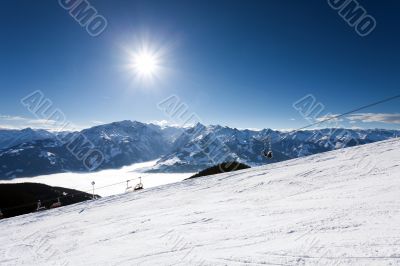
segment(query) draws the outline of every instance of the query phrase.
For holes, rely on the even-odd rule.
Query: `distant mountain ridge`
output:
[[[336,129],[328,129],[285,132],[268,129],[259,131],[251,130],[244,130],[216,125],[206,126],[198,124],[191,128],[163,127],[157,125],[125,120],[86,129],[79,132],[68,132],[56,133],[43,130],[24,129],[20,130],[0,130],[0,179],[8,179],[64,172],[88,172],[83,162],[74,156],[68,148],[69,140],[83,135],[105,158],[96,170],[117,168],[135,163],[158,159],[157,165],[148,171],[154,172],[195,172],[225,161],[236,160],[253,166],[295,158],[355,145],[370,143],[395,137],[400,135],[400,131],[396,130],[374,129],[350,129],[346,130]],[[261,154],[270,137],[274,158],[267,161]]]
[[[218,163],[235,160],[249,165],[254,166],[296,158],[347,147],[365,144],[388,139],[399,136],[400,131],[380,129],[329,129],[283,132],[269,129],[265,129],[260,131],[248,130],[239,130],[235,128],[223,127],[218,125],[210,126],[197,125],[196,127],[186,130],[176,141],[171,153],[162,157],[151,171],[156,172],[162,172],[169,171],[173,172],[188,171],[198,171],[206,168]],[[271,138],[271,147],[275,157],[270,160],[265,159],[262,155],[262,151],[268,147],[268,139]],[[214,160],[212,164],[210,158]]]
[[[30,128],[26,128],[26,129],[19,130],[13,129],[0,129],[0,149],[4,149],[12,147],[22,143],[38,140],[49,139],[55,138],[55,134],[52,133],[45,130],[34,130]]]

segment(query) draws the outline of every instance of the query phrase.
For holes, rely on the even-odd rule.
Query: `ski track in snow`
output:
[[[251,169],[194,179],[147,189],[139,192],[117,195],[43,212],[26,215],[0,221],[0,265],[400,265],[400,139],[387,141],[325,153]]]

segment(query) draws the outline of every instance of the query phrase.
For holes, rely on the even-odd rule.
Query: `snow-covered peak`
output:
[[[26,128],[21,130],[11,129],[1,129],[0,132],[0,149],[3,149],[12,147],[22,143],[46,139],[54,139],[57,135],[53,133],[45,130],[39,129]]]

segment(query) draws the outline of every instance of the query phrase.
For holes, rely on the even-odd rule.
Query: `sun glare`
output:
[[[147,51],[143,51],[133,56],[133,67],[136,74],[141,77],[153,77],[156,73],[158,66],[158,60],[155,55]]]
[[[150,49],[146,47],[130,53],[130,61],[129,68],[137,80],[145,82],[149,81],[153,81],[160,76],[161,68],[161,56],[157,52]]]
[[[124,58],[125,63],[123,66],[124,70],[128,73],[129,78],[135,86],[142,87],[147,89],[156,85],[158,85],[167,77],[170,72],[170,65],[167,64],[170,58],[169,54],[172,46],[168,43],[160,44],[158,40],[153,40],[148,37],[137,37],[121,47],[124,49]]]

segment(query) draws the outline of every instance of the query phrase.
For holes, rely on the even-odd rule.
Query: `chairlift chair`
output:
[[[41,205],[41,201],[39,199],[37,203],[37,207],[36,211],[38,212],[46,210],[46,207]]]
[[[57,198],[57,202],[53,203],[50,207],[51,209],[56,208],[58,208],[62,206],[60,199],[61,198]]]
[[[272,159],[273,158],[273,154],[272,151],[270,151],[264,150],[263,152],[263,156],[269,159]]]
[[[268,159],[272,159],[273,158],[273,154],[271,146],[271,138],[269,135],[268,139],[269,147],[267,150],[266,145],[266,140],[264,143],[264,149],[262,153],[262,155]]]
[[[134,191],[140,190],[143,189],[143,185],[141,181],[141,177],[139,177],[139,181],[140,180],[138,184],[134,187]]]

